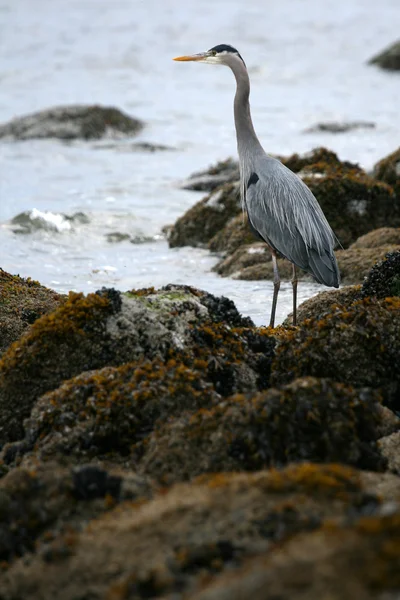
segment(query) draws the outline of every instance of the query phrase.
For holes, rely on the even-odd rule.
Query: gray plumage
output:
[[[214,64],[220,64],[230,67],[234,74],[237,84],[234,102],[234,114],[238,148],[241,184],[241,197],[243,209],[247,212],[250,225],[256,235],[265,241],[271,249],[274,271],[274,294],[271,315],[270,326],[274,326],[276,305],[280,282],[276,259],[278,252],[293,264],[293,321],[296,325],[297,279],[295,265],[313,275],[318,282],[328,286],[339,287],[340,277],[338,266],[334,253],[335,237],[316,199],[310,190],[299,177],[287,168],[278,160],[266,154],[255,133],[251,117],[249,101],[250,83],[245,63],[236,49],[228,45],[218,45],[204,53],[190,56],[179,57],[174,60],[190,60]]]

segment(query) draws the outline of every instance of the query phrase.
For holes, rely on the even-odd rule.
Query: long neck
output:
[[[237,86],[234,101],[234,115],[239,156],[245,157],[251,147],[252,150],[262,148],[254,129],[251,116],[249,100],[250,88],[250,83],[247,70],[243,62],[235,61],[231,68],[235,76]]]

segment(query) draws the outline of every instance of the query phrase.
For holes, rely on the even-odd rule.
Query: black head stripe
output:
[[[224,53],[222,52],[232,53],[238,55],[240,59],[244,62],[243,59],[237,49],[235,48],[230,45],[225,44],[221,44],[215,46],[208,51],[214,51],[218,53]]]

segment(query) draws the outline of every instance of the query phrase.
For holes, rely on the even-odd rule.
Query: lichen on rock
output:
[[[236,395],[207,410],[203,409],[193,414],[187,414],[164,425],[160,425],[143,445],[144,455],[139,466],[140,471],[163,482],[187,480],[206,472],[252,471],[273,466],[281,466],[293,461],[306,460],[328,462],[341,462],[365,468],[382,470],[386,463],[375,447],[381,416],[379,408],[380,395],[374,391],[354,389],[350,386],[313,378],[304,378],[278,389],[273,388],[255,395]]]

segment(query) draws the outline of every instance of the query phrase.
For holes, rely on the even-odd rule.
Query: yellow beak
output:
[[[205,54],[203,52],[202,54],[198,54],[185,56],[181,56],[173,58],[174,61],[198,61],[204,59]]]

